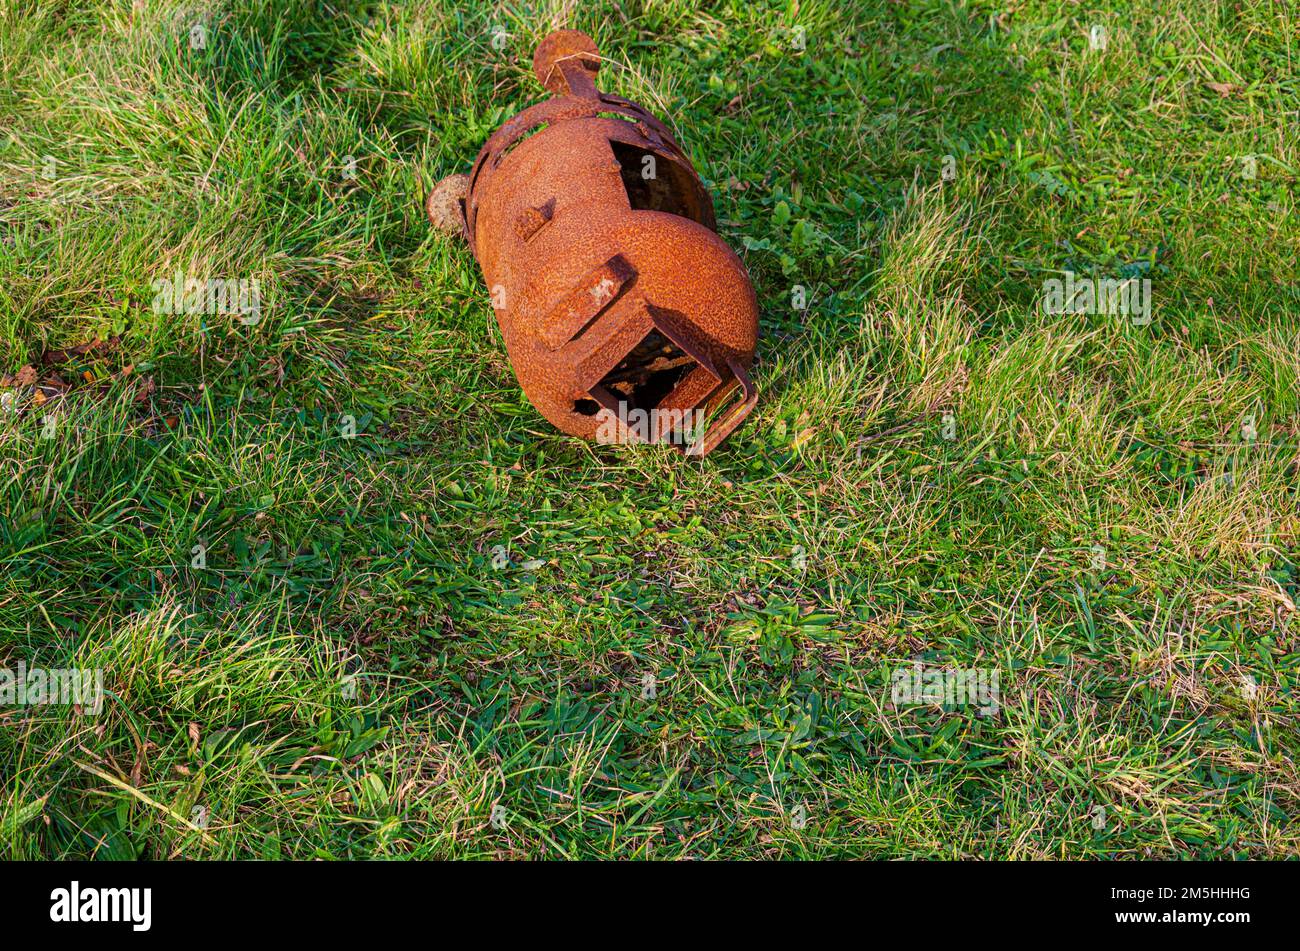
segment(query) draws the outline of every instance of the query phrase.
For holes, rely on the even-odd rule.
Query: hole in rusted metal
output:
[[[621,177],[632,209],[664,212],[700,221],[698,201],[694,200],[694,189],[689,172],[681,167],[676,161],[662,154],[616,140],[610,140],[610,145],[619,164]],[[653,177],[647,177],[649,169],[653,169]]]
[[[668,396],[687,373],[699,364],[679,347],[655,330],[651,330],[600,383],[617,401],[626,403],[629,410],[654,408]]]
[[[600,406],[595,400],[583,398],[574,401],[572,411],[582,416],[594,416],[600,411]]]

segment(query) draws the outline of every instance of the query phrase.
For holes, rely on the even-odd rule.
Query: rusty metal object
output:
[[[482,270],[516,375],[533,405],[561,431],[587,438],[668,442],[695,456],[709,453],[751,413],[758,395],[748,376],[756,345],[758,309],[754,290],[742,262],[717,234],[711,199],[690,162],[665,126],[639,105],[595,88],[601,61],[593,40],[578,31],[561,30],[548,35],[536,49],[533,66],[538,80],[555,96],[510,118],[486,141],[469,175],[445,178],[428,197],[427,212],[435,227],[464,234]],[[691,424],[726,407],[702,434]]]

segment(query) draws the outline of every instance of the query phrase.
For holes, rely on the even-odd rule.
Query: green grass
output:
[[[0,0],[0,375],[0,665],[103,668],[108,695],[100,715],[67,706],[0,707],[0,835],[11,858],[702,857],[1283,857],[1299,852],[1300,652],[1300,216],[1300,16],[1287,0],[979,0],[448,4]],[[589,30],[609,59],[601,83],[670,119],[714,195],[722,233],[744,256],[762,301],[758,410],[724,448],[699,462],[659,449],[595,446],[555,433],[516,386],[473,256],[426,226],[420,205],[433,181],[469,166],[486,135],[541,92],[528,71],[534,44],[556,24]],[[1043,313],[1043,281],[1064,271],[1151,279],[1155,319],[1143,328],[1116,317]],[[998,670],[1001,711],[890,705],[891,675],[915,657],[936,668]],[[263,319],[155,314],[150,283],[176,272],[261,282]],[[99,338],[117,343],[51,363],[45,355]],[[186,41],[196,16],[207,26],[203,49]],[[1094,23],[1108,29],[1104,51],[1089,48]],[[793,285],[807,288],[808,310],[791,309]]]

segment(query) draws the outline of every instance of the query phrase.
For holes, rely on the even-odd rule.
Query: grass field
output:
[[[0,667],[102,670],[102,711],[71,705],[0,705],[0,841],[8,858],[202,858],[1285,857],[1299,853],[1300,671],[1300,209],[1300,13],[1289,0],[894,0],[358,3],[0,0]],[[670,120],[713,194],[723,235],[749,266],[764,311],[755,379],[763,398],[747,426],[704,461],[659,448],[590,445],[555,432],[516,385],[480,274],[467,247],[430,231],[420,204],[435,180],[468,169],[487,134],[542,94],[529,69],[537,40],[558,25],[587,30],[608,58],[600,82]],[[1064,275],[1151,281],[1150,323],[1111,313],[1049,313],[1044,287]],[[258,318],[155,311],[156,281],[176,275],[259,283]],[[928,673],[998,675],[997,712],[966,703],[896,703],[895,677],[918,661]]]

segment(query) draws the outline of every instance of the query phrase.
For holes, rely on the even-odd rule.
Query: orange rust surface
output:
[[[623,420],[629,410],[712,410],[731,404],[693,444],[661,416],[647,438],[675,442],[697,456],[710,451],[744,420],[758,398],[747,376],[756,347],[758,316],[756,296],[743,263],[716,233],[712,203],[695,170],[666,127],[639,105],[595,88],[600,62],[594,43],[581,32],[564,30],[545,37],[534,55],[534,74],[555,96],[507,120],[486,142],[473,166],[462,207],[464,231],[484,275],[514,370],[531,403],[557,428],[580,437],[594,438],[609,412]]]

